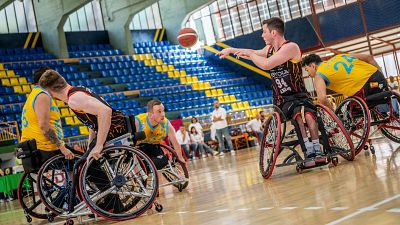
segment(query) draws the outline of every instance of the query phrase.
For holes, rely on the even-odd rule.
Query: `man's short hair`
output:
[[[303,68],[304,66],[308,66],[313,63],[314,63],[318,64],[322,62],[321,58],[317,55],[315,54],[311,54],[303,58],[302,63]]]
[[[50,89],[51,91],[58,92],[65,88],[67,85],[67,83],[63,77],[57,72],[53,70],[46,70],[43,74],[39,80],[39,85],[44,88],[46,89]]]
[[[163,103],[159,100],[152,100],[148,102],[147,106],[147,110],[148,112],[152,112],[154,106],[159,105],[160,105]]]
[[[267,24],[267,26],[270,31],[275,30],[282,35],[284,34],[285,30],[285,24],[283,20],[277,17],[274,17],[263,21],[262,24],[263,25]]]
[[[33,82],[34,84],[38,84],[40,79],[44,72],[51,69],[52,68],[50,68],[46,66],[41,66],[41,67],[34,71],[33,78]]]

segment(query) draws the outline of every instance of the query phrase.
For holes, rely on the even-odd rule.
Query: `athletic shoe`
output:
[[[235,155],[235,151],[234,150],[230,150],[230,153],[233,155]]]

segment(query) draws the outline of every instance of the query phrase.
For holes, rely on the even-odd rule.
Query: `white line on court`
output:
[[[336,211],[340,211],[348,209],[348,207],[334,207],[336,208],[332,208],[329,210]]]
[[[379,202],[361,209],[353,213],[339,219],[331,222],[325,225],[333,225],[338,224],[353,217],[354,217],[367,211],[372,211],[370,210],[374,209],[379,206],[391,201],[395,199],[400,198],[400,194],[393,196],[389,198],[383,200]]]
[[[260,208],[256,210],[269,210],[273,208],[271,207],[266,207],[264,208]]]
[[[311,207],[303,208],[306,210],[316,210],[321,209],[323,208],[318,206],[315,206]]]
[[[285,207],[280,209],[284,210],[292,210],[297,208],[299,207]]]
[[[387,210],[387,212],[400,213],[400,208],[392,208],[394,209]]]

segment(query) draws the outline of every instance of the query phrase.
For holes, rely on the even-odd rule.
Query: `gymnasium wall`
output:
[[[150,29],[148,30],[131,30],[132,40],[133,43],[146,42],[151,42],[155,40],[159,41],[163,41],[167,40],[165,29],[163,33],[162,29]]]
[[[32,33],[28,41],[29,33],[11,33],[9,34],[0,34],[0,49],[17,48],[23,48],[26,42],[27,44],[27,48],[29,48],[33,46],[33,44],[36,33]],[[34,46],[37,47],[41,47],[43,46],[41,36],[42,35],[38,34],[39,35],[37,40]]]
[[[67,45],[79,45],[98,44],[108,44],[110,43],[108,33],[107,31],[79,31],[77,32],[65,32],[66,39],[67,43]]]

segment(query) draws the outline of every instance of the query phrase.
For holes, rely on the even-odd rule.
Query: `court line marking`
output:
[[[247,211],[251,209],[249,208],[241,208],[239,209],[235,210],[237,211]]]
[[[274,208],[272,207],[266,207],[264,208],[260,208],[256,210],[269,210]]]
[[[284,210],[292,210],[297,208],[299,207],[284,207],[280,209]]]
[[[392,208],[394,209],[387,210],[387,212],[398,213],[400,213],[400,208]]]
[[[349,219],[354,217],[367,211],[375,210],[375,208],[386,203],[394,200],[398,198],[400,198],[400,194],[393,196],[371,205],[364,208],[360,209],[353,213],[339,219],[326,224],[327,225],[333,225],[338,224]]]
[[[323,208],[319,206],[315,206],[311,207],[303,208],[306,210],[318,210]]]
[[[329,209],[333,211],[339,211],[346,210],[350,207],[336,207],[334,208]]]

